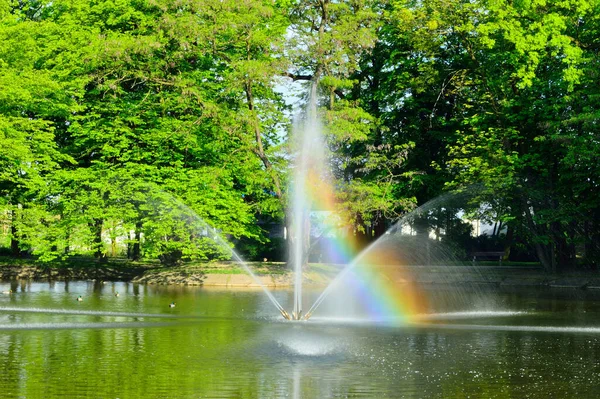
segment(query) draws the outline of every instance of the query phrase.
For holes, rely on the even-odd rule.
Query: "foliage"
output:
[[[366,89],[360,96],[372,103],[372,108],[381,114],[380,120],[388,130],[383,130],[382,139],[391,140],[390,144],[415,142],[415,150],[408,156],[406,168],[416,174],[412,187],[420,204],[438,194],[444,187],[469,189],[477,184],[473,214],[485,220],[500,220],[509,226],[506,242],[509,247],[515,231],[535,247],[537,255],[548,270],[575,266],[577,247],[594,252],[595,240],[589,234],[597,228],[590,223],[597,211],[597,180],[594,167],[582,169],[589,150],[594,151],[597,134],[597,115],[593,98],[596,92],[598,48],[594,34],[598,32],[598,1],[530,2],[409,0],[392,2],[386,12],[389,23],[383,29],[372,59],[365,63],[364,78]]]
[[[131,244],[138,244],[147,256],[173,261],[173,254],[187,258],[227,257],[225,252],[203,238],[194,239],[193,227],[173,208],[169,215],[155,212],[151,204],[162,191],[173,197],[160,199],[162,208],[176,197],[226,236],[260,238],[260,230],[254,226],[254,212],[281,212],[279,207],[273,205],[268,190],[268,175],[248,152],[248,143],[241,143],[239,112],[240,95],[234,102],[232,92],[235,74],[244,69],[264,73],[264,83],[271,72],[229,58],[238,51],[222,38],[212,47],[205,45],[214,33],[213,28],[198,29],[200,20],[210,18],[210,14],[196,14],[194,1],[173,9],[172,4],[137,2],[81,2],[55,1],[40,4],[36,13],[26,4],[10,7],[2,22],[1,75],[4,89],[0,95],[0,127],[2,131],[2,200],[16,210],[13,237],[23,249],[30,248],[44,259],[91,252],[102,258],[106,255],[104,234],[108,231],[112,243],[120,233],[136,232]],[[231,15],[247,15],[248,10],[257,12],[256,23],[265,26],[270,13],[256,2],[245,6],[230,2]],[[222,4],[206,2],[213,14],[223,17],[222,26],[231,21],[216,11]],[[264,32],[255,48],[257,54],[270,45]],[[32,234],[40,224],[45,226],[43,234]],[[223,52],[221,58],[215,51],[217,44]],[[238,37],[238,32],[232,31],[225,36]]]
[[[325,124],[340,215],[358,235],[374,228],[377,237],[399,216],[450,189],[476,187],[472,203],[451,208],[484,220],[501,222],[509,228],[503,242],[507,254],[511,246],[532,247],[547,270],[575,267],[579,258],[595,265],[600,257],[600,207],[597,200],[600,171],[598,156],[600,3],[596,0],[572,1],[441,0],[277,1],[154,0],[4,1],[0,1],[0,204],[12,254],[16,256],[26,251],[44,260],[92,253],[100,259],[125,249],[131,258],[150,257],[176,264],[181,259],[224,259],[234,241],[254,256],[280,252],[279,245],[269,244],[258,221],[267,219],[284,224],[288,161],[292,158],[288,138],[290,108],[278,87],[284,77],[303,82]],[[467,229],[451,217],[431,214],[428,223],[467,244]],[[227,242],[215,243],[203,226],[212,226]]]

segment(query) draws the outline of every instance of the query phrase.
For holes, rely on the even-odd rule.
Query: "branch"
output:
[[[344,100],[346,98],[342,91],[339,89],[335,89],[334,92],[340,99]]]
[[[294,74],[289,72],[285,72],[281,75],[290,78],[294,81],[302,80],[306,81],[310,81],[313,79],[314,75],[308,75]],[[346,97],[343,92],[339,89],[335,89],[334,92],[341,100],[345,99]]]
[[[313,79],[313,75],[299,75],[288,72],[286,72],[282,74],[283,76],[291,78],[293,81],[302,80],[309,81]]]

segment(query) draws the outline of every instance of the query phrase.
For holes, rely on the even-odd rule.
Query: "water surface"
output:
[[[332,397],[463,398],[467,397],[504,398],[597,398],[600,376],[600,294],[574,290],[510,290],[490,293],[490,301],[481,301],[487,294],[462,292],[459,300],[446,301],[444,290],[431,289],[432,307],[412,324],[372,323],[340,313],[339,307],[326,306],[308,322],[283,322],[262,291],[185,287],[139,286],[123,283],[12,283],[13,294],[0,296],[0,396],[4,398],[43,398],[58,397],[81,398],[317,398]],[[273,293],[284,306],[292,306],[293,292],[284,290]],[[2,292],[12,287],[4,283]],[[176,308],[167,307],[174,300]]]

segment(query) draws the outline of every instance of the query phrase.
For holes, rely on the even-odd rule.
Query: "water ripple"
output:
[[[86,310],[64,309],[40,308],[28,307],[30,308],[20,307],[0,307],[0,312],[8,312],[31,313],[54,314],[79,315],[98,316],[125,317],[136,317],[159,318],[187,318],[190,316],[182,316],[166,314],[137,313],[133,312],[123,312],[101,311],[90,311]]]

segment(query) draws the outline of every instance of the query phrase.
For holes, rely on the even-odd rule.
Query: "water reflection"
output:
[[[557,291],[508,291],[500,294],[497,308],[480,311],[435,305],[441,312],[425,315],[417,323],[400,327],[385,322],[373,324],[350,319],[331,320],[317,317],[310,322],[286,323],[273,313],[271,304],[256,290],[224,290],[182,287],[137,286],[123,283],[27,283],[10,295],[0,296],[0,343],[0,387],[3,398],[96,397],[233,398],[291,397],[296,398],[325,397],[533,397],[595,397],[600,367],[600,306],[599,295],[585,292],[569,293]],[[294,299],[288,291],[274,291],[281,302]],[[57,326],[61,328],[30,329],[34,325]],[[174,310],[167,307],[172,300],[179,304]],[[75,301],[76,295],[83,295],[84,302]]]

